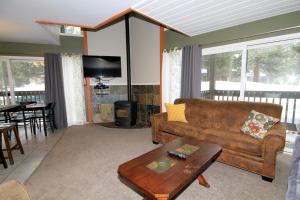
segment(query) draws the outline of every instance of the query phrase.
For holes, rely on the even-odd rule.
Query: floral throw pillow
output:
[[[280,121],[279,119],[266,115],[262,113],[257,112],[254,110],[252,110],[248,118],[245,122],[241,129],[242,132],[251,136],[258,139],[263,139],[268,130],[269,129],[275,124]]]

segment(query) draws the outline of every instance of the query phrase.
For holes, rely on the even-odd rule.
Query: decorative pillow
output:
[[[279,119],[266,115],[262,113],[257,112],[254,110],[252,110],[248,118],[245,122],[241,129],[242,132],[246,134],[248,134],[255,138],[259,139],[263,139],[268,130],[269,129],[275,124],[280,121]]]
[[[167,103],[165,104],[166,108],[168,117],[168,121],[175,121],[187,123],[187,121],[185,115],[185,104],[169,104]]]

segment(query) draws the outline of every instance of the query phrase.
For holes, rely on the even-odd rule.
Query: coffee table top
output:
[[[119,166],[118,171],[119,176],[122,181],[144,197],[155,199],[157,195],[166,195],[171,199],[179,194],[200,175],[210,166],[220,154],[222,150],[219,145],[211,143],[201,142],[193,138],[188,137],[184,137],[172,141],[160,147],[142,155]],[[187,144],[192,145],[198,149],[188,156],[186,160],[183,160],[168,156],[167,150],[174,150]],[[153,161],[167,160],[169,166],[157,171],[150,168],[153,166]]]

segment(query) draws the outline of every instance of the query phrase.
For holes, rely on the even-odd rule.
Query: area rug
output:
[[[159,146],[151,143],[151,129],[120,129],[108,128],[100,126],[86,125],[88,126],[74,126],[69,128],[64,134],[60,140],[32,175],[26,182],[26,186],[32,196],[33,200],[123,200],[139,200],[143,198],[118,180],[117,169],[120,164],[128,160],[136,157]],[[264,200],[268,199],[277,200],[283,200],[287,189],[287,179],[289,172],[291,160],[291,156],[284,154],[279,154],[277,160],[276,179],[271,183],[262,181],[260,176],[249,172],[216,162],[203,173],[212,187],[208,189],[200,186],[197,181],[191,184],[177,199],[182,200],[203,199],[208,200]]]

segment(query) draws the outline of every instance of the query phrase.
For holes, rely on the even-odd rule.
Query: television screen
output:
[[[106,77],[121,77],[121,57],[119,56],[85,56],[85,55],[81,58],[83,58],[83,65],[84,77],[97,77],[101,76]]]

